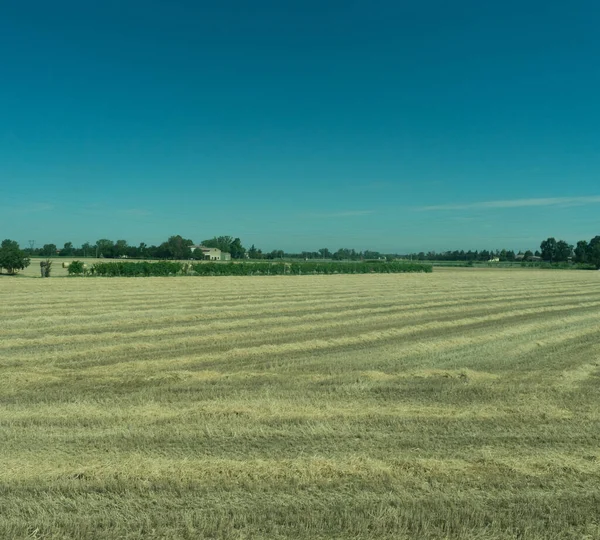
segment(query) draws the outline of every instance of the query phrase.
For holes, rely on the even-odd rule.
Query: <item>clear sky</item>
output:
[[[0,9],[0,237],[42,243],[86,242],[106,238],[157,243],[176,233],[197,241],[220,234],[240,236],[245,245],[290,251],[345,247],[389,251],[474,248],[534,249],[548,235],[574,242],[600,233],[600,5],[597,1],[365,0],[101,0],[30,0],[26,2],[2,2]]]

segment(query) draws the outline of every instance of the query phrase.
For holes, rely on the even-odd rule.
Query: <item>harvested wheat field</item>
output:
[[[323,538],[466,539],[600,539],[600,272],[438,269],[432,274],[338,276],[110,279],[0,279],[0,538],[73,539]]]

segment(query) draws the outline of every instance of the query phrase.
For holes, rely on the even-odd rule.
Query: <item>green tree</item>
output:
[[[113,250],[113,256],[118,258],[124,256],[128,253],[127,252],[128,245],[126,240],[117,240],[114,245]]]
[[[587,241],[583,240],[578,241],[574,251],[574,261],[578,263],[586,263],[588,260],[588,256],[589,246]]]
[[[60,256],[69,257],[73,256],[75,250],[72,242],[66,242],[63,247],[63,248],[60,252]]]
[[[551,262],[556,259],[557,249],[557,242],[555,238],[549,237],[548,239],[541,242],[540,248],[541,252],[541,256],[543,260]]]
[[[559,240],[556,244],[555,255],[554,260],[557,262],[567,262],[570,257],[572,256],[573,252],[573,246],[562,240]]]
[[[81,248],[82,256],[87,257],[92,256],[90,255],[95,255],[95,248],[88,242],[86,242],[82,244]]]
[[[148,247],[146,243],[142,242],[138,245],[137,252],[137,256],[140,257],[146,257],[148,252]]]
[[[96,256],[99,257],[112,258],[113,254],[114,244],[112,240],[106,239],[101,239],[96,242]]]
[[[369,250],[365,250],[362,255],[364,259],[379,259],[381,256],[380,252],[376,251]]]
[[[205,260],[206,258],[205,254],[204,253],[200,248],[195,248],[191,253],[191,257],[195,260]]]
[[[202,245],[206,247],[219,249],[224,252],[231,253],[231,245],[234,241],[233,237],[229,236],[221,236],[219,237],[214,237],[214,238],[202,241]]]
[[[285,254],[283,250],[273,250],[265,257],[268,259],[283,259]]]
[[[14,240],[4,239],[0,247],[0,269],[2,268],[6,269],[8,274],[15,274],[19,271],[29,266],[30,260],[26,253],[21,250],[18,243]]]
[[[259,250],[255,247],[254,243],[248,250],[248,257],[251,259],[255,259],[259,258],[258,256]]]
[[[354,249],[340,248],[331,257],[335,260],[353,260],[358,258],[358,255]]]
[[[530,261],[531,259],[534,255],[532,251],[527,249],[523,255],[523,261]]]
[[[600,270],[600,236],[596,236],[590,241],[588,249],[588,261],[593,264]]]
[[[190,239],[184,239],[181,235],[170,236],[170,238],[158,247],[159,258],[181,259],[189,259],[192,253],[191,248],[194,242]]]
[[[57,246],[54,244],[45,244],[39,251],[39,255],[49,257],[56,256],[57,252]]]
[[[240,259],[245,258],[246,249],[242,246],[240,238],[235,238],[230,245],[229,251],[231,255],[232,259]]]

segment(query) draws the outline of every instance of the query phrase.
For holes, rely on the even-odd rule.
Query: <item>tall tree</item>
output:
[[[544,261],[548,261],[550,262],[554,261],[556,257],[557,243],[556,239],[553,237],[549,237],[549,238],[541,242],[540,248],[541,252],[541,256]]]
[[[575,262],[580,263],[586,263],[588,260],[588,254],[589,246],[587,241],[583,240],[578,241],[574,251],[574,258]]]
[[[75,251],[75,249],[72,242],[66,242],[63,247],[63,248],[60,252],[60,256],[69,257],[73,256]]]
[[[15,274],[20,270],[22,270],[30,265],[30,260],[26,253],[21,250],[18,243],[15,241],[6,239],[2,241],[0,248],[0,269],[2,268],[6,269],[8,274]]]
[[[381,256],[380,252],[376,251],[369,250],[365,250],[362,254],[363,258],[366,259],[379,259]]]
[[[95,248],[88,242],[86,242],[81,245],[82,256],[87,257],[95,254]]]
[[[122,257],[126,255],[127,253],[128,244],[126,240],[121,239],[116,241],[113,248],[113,256],[116,257]]]
[[[555,256],[554,260],[557,262],[567,262],[570,257],[572,256],[573,252],[573,246],[569,244],[563,240],[560,240],[556,242]]]
[[[190,239],[185,239],[180,235],[176,235],[169,237],[169,239],[159,247],[159,250],[161,258],[184,259],[189,259],[192,253],[191,248],[194,242]]]
[[[231,242],[229,251],[233,259],[240,259],[245,258],[246,249],[242,246],[240,238],[236,238]]]
[[[44,244],[42,248],[41,249],[40,248],[39,255],[48,257],[55,256],[56,256],[57,252],[57,246],[54,244]]]
[[[600,245],[600,236],[595,236],[595,237],[591,239],[589,243],[589,247],[590,249],[594,249],[596,246]]]
[[[595,265],[600,270],[600,236],[596,236],[590,241],[588,249],[588,258],[589,262]]]
[[[269,259],[283,259],[285,255],[285,254],[283,250],[274,250],[267,254],[266,258]]]
[[[231,245],[234,241],[233,237],[229,236],[219,236],[211,239],[203,240],[201,244],[206,247],[219,249],[224,252],[231,253]]]
[[[114,244],[112,240],[106,239],[101,239],[96,242],[96,256],[101,257],[112,258],[113,254]]]

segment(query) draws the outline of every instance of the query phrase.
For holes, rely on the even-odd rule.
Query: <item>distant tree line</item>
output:
[[[436,251],[404,253],[384,253],[370,250],[360,251],[343,248],[333,252],[325,247],[313,252],[287,253],[281,250],[274,250],[265,254],[253,245],[248,251],[250,259],[320,259],[343,260],[408,259],[419,261],[487,262],[493,260],[501,262],[528,261],[539,260],[552,263],[569,262],[584,264],[592,264],[600,268],[600,236],[596,236],[588,242],[584,240],[577,242],[576,248],[563,240],[557,240],[551,237],[541,242],[539,250],[534,251],[528,250],[521,252],[506,249],[460,250],[437,252]]]
[[[243,246],[240,237],[220,236],[203,240],[200,245],[230,253],[232,259],[273,260],[325,260],[342,261],[411,259],[415,261],[441,261],[486,262],[492,260],[503,262],[540,260],[551,263],[573,263],[584,264],[600,268],[600,236],[596,236],[589,241],[581,240],[574,246],[563,240],[557,240],[551,237],[541,242],[539,250],[516,253],[512,250],[459,250],[439,252],[433,251],[401,254],[395,253],[385,253],[370,250],[358,251],[354,249],[341,248],[334,252],[326,248],[296,253],[290,253],[279,250],[265,252],[253,245],[248,249]],[[99,239],[93,244],[87,242],[76,248],[72,242],[66,242],[61,249],[55,244],[46,244],[36,249],[33,245],[28,248],[21,250],[17,242],[5,239],[0,246],[0,268],[12,274],[27,267],[30,263],[29,256],[52,257],[79,257],[181,260],[203,260],[205,256],[200,249],[194,249],[194,241],[175,234],[159,245],[149,245],[143,242],[138,245],[129,245],[126,240]]]
[[[98,239],[94,244],[87,242],[76,248],[72,242],[66,242],[61,249],[55,244],[45,244],[39,248],[28,248],[24,250],[28,255],[47,257],[82,257],[111,258],[158,259],[194,259],[201,260],[205,257],[202,251],[193,249],[194,243],[191,239],[184,238],[180,235],[175,235],[158,245],[149,245],[143,242],[138,245],[131,245],[125,240]],[[222,236],[201,241],[200,245],[207,247],[219,248],[223,251],[231,254],[232,259],[244,259],[246,251],[243,247],[240,239],[229,236]]]
[[[497,259],[501,262],[522,261],[526,262],[536,258],[545,262],[554,263],[571,262],[581,264],[589,264],[600,268],[600,236],[596,236],[589,241],[581,240],[574,246],[563,240],[557,240],[552,236],[541,242],[539,250],[533,252],[529,250],[515,254],[515,252],[511,250],[451,251],[442,252],[414,253],[407,256],[413,259],[431,261],[486,261]]]

